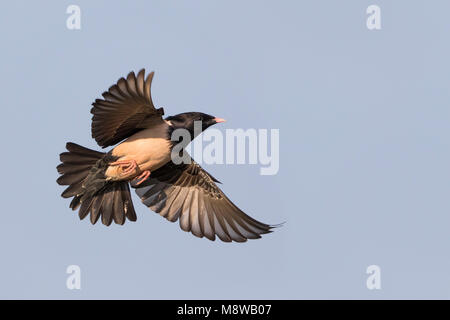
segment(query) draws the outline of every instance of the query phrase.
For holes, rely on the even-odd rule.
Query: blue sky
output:
[[[448,1],[396,1],[130,1],[126,2],[88,1],[18,1],[5,3],[0,13],[1,53],[2,154],[3,182],[1,189],[2,201],[0,287],[0,298],[83,299],[100,298],[173,299],[231,298],[240,299],[363,298],[448,298],[450,292],[449,195],[449,86]],[[90,136],[90,104],[120,77],[143,68],[156,71],[152,89],[154,102],[169,114],[191,111],[206,112],[229,120],[216,129],[280,129],[280,170],[276,176],[261,176],[257,165],[205,165],[206,169],[223,182],[222,188],[239,207],[255,218],[268,223],[287,221],[285,225],[263,239],[242,244],[228,244],[195,238],[141,205],[133,194],[139,221],[109,228],[80,220],[59,195],[63,189],[56,184],[58,157],[67,140],[99,150]],[[366,8],[373,3],[381,7],[382,30],[371,31],[366,28]],[[81,30],[66,29],[66,8],[72,3],[81,7]],[[81,266],[81,290],[66,289],[66,268],[70,265]],[[382,290],[366,289],[367,266],[380,265]]]

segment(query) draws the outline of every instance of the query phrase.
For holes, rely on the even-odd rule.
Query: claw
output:
[[[127,175],[133,173],[137,168],[137,164],[135,160],[122,160],[118,161],[110,163],[110,166],[114,166],[117,165],[121,166],[122,170],[123,170],[121,174],[123,175]]]
[[[138,180],[139,181],[135,184],[136,186],[139,185],[146,180],[147,180],[151,173],[149,170],[146,170],[142,172],[139,176],[134,179],[134,180]]]

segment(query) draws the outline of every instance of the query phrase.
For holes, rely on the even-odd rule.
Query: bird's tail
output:
[[[130,221],[136,221],[136,216],[132,202],[129,186],[127,181],[111,181],[106,179],[105,172],[109,162],[115,161],[110,154],[95,151],[70,142],[66,144],[67,152],[60,153],[61,164],[56,167],[61,176],[56,180],[59,185],[69,185],[60,196],[67,198],[73,197],[69,207],[75,210],[79,208],[79,216],[82,220],[91,212],[90,219],[94,225],[102,216],[102,223],[109,226],[113,220],[118,224],[124,224],[127,217]]]

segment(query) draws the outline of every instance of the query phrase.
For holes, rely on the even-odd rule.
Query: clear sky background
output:
[[[257,299],[350,298],[370,299],[391,298],[450,298],[450,121],[449,1],[132,1],[73,1],[11,1],[3,3],[0,12],[1,55],[0,64],[1,147],[0,298],[106,299],[110,298],[171,299],[253,298]],[[197,110],[225,118],[229,121],[215,128],[280,128],[280,172],[274,176],[261,176],[257,165],[210,165],[204,167],[223,182],[222,188],[245,212],[266,223],[287,223],[262,239],[243,244],[212,242],[189,235],[142,205],[133,193],[139,221],[119,226],[92,225],[67,208],[70,200],[59,198],[63,188],[56,184],[58,157],[68,140],[99,150],[90,136],[90,104],[121,76],[144,67],[156,71],[152,90],[155,103],[171,114]],[[371,31],[366,28],[366,8],[373,3],[381,7],[382,30]],[[81,6],[81,30],[66,29],[66,7],[72,3]],[[81,290],[66,289],[66,267],[73,264],[81,266]],[[375,264],[381,267],[381,290],[366,289],[366,267]]]

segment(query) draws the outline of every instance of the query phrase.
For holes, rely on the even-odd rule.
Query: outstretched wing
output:
[[[92,132],[92,136],[101,147],[105,147],[113,145],[141,130],[150,127],[162,119],[164,112],[162,108],[156,109],[152,101],[151,94],[151,83],[155,72],[151,72],[144,80],[145,70],[141,69],[136,77],[134,72],[130,72],[126,78],[120,78],[115,85],[111,86],[108,91],[102,94],[104,99],[96,99],[91,110],[93,115],[91,128]]]
[[[152,172],[150,178],[136,188],[136,192],[144,204],[171,222],[179,221],[181,229],[191,233],[198,237],[205,237],[214,241],[216,234],[222,241],[229,242],[233,241],[244,242],[248,239],[260,238],[262,234],[269,233],[273,226],[262,223],[247,215],[231,202],[216,184],[217,180],[204,170],[193,160],[190,164],[184,164],[176,165],[171,162]]]

